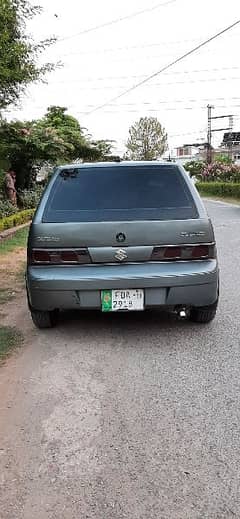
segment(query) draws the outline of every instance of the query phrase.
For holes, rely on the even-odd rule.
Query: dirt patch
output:
[[[17,291],[22,287],[22,279],[19,274],[24,270],[26,259],[26,248],[18,248],[13,251],[5,255],[1,255],[0,260],[0,285],[1,289],[5,291],[8,290],[12,292]]]

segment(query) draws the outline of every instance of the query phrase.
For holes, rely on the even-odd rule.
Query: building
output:
[[[205,160],[207,152],[206,143],[194,143],[192,144],[185,144],[176,148],[173,153],[172,157],[171,158],[182,164],[184,164],[189,161],[194,160]]]
[[[221,153],[225,153],[231,156],[232,160],[233,160],[238,163],[240,162],[240,132],[226,132],[228,133],[224,133],[223,140],[221,144]]]

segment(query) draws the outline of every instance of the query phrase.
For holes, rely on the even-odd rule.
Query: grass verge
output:
[[[16,248],[24,247],[25,248],[27,244],[27,240],[29,229],[28,227],[21,229],[18,231],[12,236],[3,240],[1,240],[0,245],[0,255],[3,254],[7,254],[12,251]]]
[[[20,346],[23,341],[23,337],[20,331],[15,328],[4,326],[0,326],[0,361],[3,361],[9,354],[9,353],[15,349]]]

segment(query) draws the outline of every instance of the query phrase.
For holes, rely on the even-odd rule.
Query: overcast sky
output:
[[[240,0],[202,0],[198,2],[191,0],[137,0],[87,0],[38,0],[43,9],[43,14],[36,17],[27,27],[37,41],[54,34],[59,41],[44,53],[42,60],[64,63],[61,68],[46,77],[48,84],[38,84],[30,87],[20,106],[8,113],[8,118],[31,119],[41,117],[49,105],[65,106],[95,138],[105,138],[117,140],[116,149],[122,153],[128,134],[129,126],[140,117],[147,115],[156,116],[169,134],[169,148],[186,143],[206,140],[207,118],[207,103],[215,105],[214,115],[234,113],[234,128],[240,131],[240,24],[202,49],[140,87],[99,111],[89,114],[96,107],[116,96],[142,79],[160,69],[201,42],[240,18]],[[87,31],[97,26],[119,18],[123,18],[143,10],[148,11],[101,28]],[[227,126],[229,121],[223,119],[215,123],[215,127]],[[217,131],[214,138],[215,145],[221,140],[222,134]]]

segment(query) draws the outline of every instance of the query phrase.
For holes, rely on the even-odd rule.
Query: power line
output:
[[[47,85],[62,83],[66,83],[71,82],[69,83],[88,82],[107,81],[118,80],[147,78],[148,76],[145,74],[141,74],[139,75],[135,75],[113,76],[88,77],[76,79],[70,77],[66,80],[54,81],[49,81]],[[168,76],[179,75],[187,75],[198,74],[204,72],[216,72],[221,71],[240,70],[240,66],[236,67],[224,67],[204,69],[193,69],[195,70],[190,69],[186,70],[167,73],[164,74],[164,77]],[[226,79],[231,79],[233,78],[226,77]]]
[[[198,74],[201,72],[221,72],[227,70],[240,70],[240,67],[222,67],[214,68],[216,67],[212,68],[208,68],[196,69],[179,70],[175,72],[165,72],[167,73],[163,75],[165,76],[172,76],[184,74]],[[148,77],[147,74],[140,74],[131,76],[130,75],[124,76],[105,76],[91,77],[82,78],[75,81],[102,81],[120,79],[135,79]],[[69,78],[68,81],[72,82],[75,79]],[[51,81],[47,84],[55,83],[55,81]]]
[[[156,113],[168,111],[180,111],[191,110],[189,111],[197,110],[201,110],[206,109],[206,105],[202,105],[200,106],[188,106],[168,107],[164,107],[160,109],[156,108],[155,109],[145,108],[143,112]],[[139,114],[140,109],[117,109],[113,110],[104,110],[104,113],[114,114],[121,113],[137,113]],[[215,108],[228,109],[229,107],[234,108],[240,108],[240,104],[222,105],[218,105],[214,104]],[[87,115],[91,113],[87,111],[77,111],[76,114]]]
[[[160,82],[154,83],[149,87],[161,86],[165,86],[178,85],[182,84],[183,85],[187,84],[202,83],[218,82],[219,81],[240,80],[240,79],[239,75],[238,77],[224,77],[218,78],[214,77],[214,78],[203,79],[189,80],[182,81]],[[105,86],[103,85],[99,87],[86,86],[82,87],[78,87],[78,90],[93,90],[98,91],[115,88],[116,89],[123,88],[123,86],[119,85],[113,86],[115,87],[108,85]],[[74,83],[79,83],[78,81]]]
[[[135,63],[140,62],[141,63],[145,62],[149,65],[151,62],[155,62],[161,59],[172,59],[173,55],[173,51],[169,49],[169,51],[167,52],[161,50],[156,53],[143,53],[133,56],[130,52],[126,52],[124,56],[118,57],[114,55],[108,56],[106,61],[106,54],[99,55],[99,63],[103,62],[105,65],[107,62],[109,67],[117,66],[118,68],[123,67],[119,64]],[[76,56],[73,56],[74,59],[63,59],[64,69],[72,69],[73,65],[75,66],[76,62]],[[212,57],[219,56],[219,51],[215,48],[211,48],[211,50],[208,48],[202,50],[202,55],[206,54],[208,58],[210,52]],[[80,59],[84,64],[87,57],[81,54],[78,58],[80,64]],[[225,46],[222,41],[221,43],[224,51]],[[178,53],[182,50],[178,47]]]
[[[201,130],[197,131],[190,131],[185,133],[175,134],[168,133],[168,137],[173,138],[178,137],[182,137],[194,135],[204,134],[204,135],[206,134],[206,130]]]
[[[225,33],[240,23],[240,19],[235,22],[229,26],[228,26],[222,30],[211,37],[204,41],[200,44],[184,54],[154,73],[139,82],[108,101],[98,106],[88,114],[91,114],[101,109],[120,98],[136,89],[137,88],[163,72],[192,54],[215,39],[221,35]]]
[[[148,44],[130,45],[119,47],[112,47],[100,49],[96,49],[84,51],[81,50],[76,52],[69,52],[65,54],[61,54],[61,58],[72,56],[85,55],[103,54],[107,53],[123,51],[135,50],[163,46],[165,47],[169,45],[176,45],[193,42],[199,41],[199,37],[194,39],[182,40],[172,41],[168,42],[164,41],[161,42]]]
[[[155,105],[159,106],[161,104],[180,104],[185,103],[192,104],[200,102],[208,102],[212,99],[208,97],[208,98],[185,99],[162,100],[158,101],[147,102],[143,101],[135,102],[123,103],[119,105],[118,105],[114,103],[109,103],[108,107],[116,107],[118,106],[120,108],[130,106],[138,106],[136,105],[147,106]],[[232,97],[226,96],[228,97],[214,97],[214,102],[219,101],[225,101],[229,103],[229,100],[240,101],[240,96]],[[90,108],[94,106],[93,104],[88,104],[84,107]]]
[[[110,53],[133,50],[137,50],[141,49],[159,47],[163,46],[166,47],[170,45],[176,45],[195,42],[199,41],[202,38],[198,37],[198,38],[182,40],[168,41],[161,41],[159,42],[134,45],[130,45],[118,47],[109,47],[101,49],[94,49],[85,51],[81,50],[76,52],[70,52],[63,54],[61,54],[61,58],[83,55],[90,55]]]
[[[95,31],[105,27],[113,25],[140,15],[144,14],[148,12],[151,12],[161,7],[163,7],[176,2],[178,0],[169,0],[163,3],[159,3],[152,7],[137,11],[125,16],[120,17],[109,21],[102,24],[97,25],[81,31],[78,33],[71,35],[67,36],[57,40],[57,42],[59,42],[71,39],[75,37]]]
[[[109,107],[118,108],[117,110],[111,110],[111,113],[115,113],[122,111],[127,112],[128,110],[122,108],[129,107],[139,107],[137,110],[138,112],[142,105],[143,107],[148,106],[152,109],[156,111],[156,110],[152,105],[160,106],[160,104],[167,105],[171,105],[171,110],[178,110],[178,105],[184,103],[190,105],[194,105],[191,107],[183,108],[186,109],[192,109],[199,108],[198,106],[194,106],[196,102],[197,103],[202,102],[202,103],[207,102],[205,103],[211,102],[211,98],[184,99],[163,100],[154,102],[154,101],[150,102],[146,102],[142,101],[129,103],[124,103],[120,105],[113,104],[109,104]],[[226,106],[236,106],[230,104],[229,101],[231,100],[235,101],[239,101],[240,97],[219,97],[217,98],[212,98],[216,107],[220,107],[216,103],[216,101],[226,101]],[[44,105],[38,105],[34,104],[34,109],[44,109]],[[67,109],[74,109],[74,105],[69,105]],[[75,113],[82,113],[87,114],[87,111],[78,111]],[[95,106],[91,104],[90,104],[84,106],[89,107]],[[167,106],[166,110],[170,109]],[[14,110],[16,111],[22,111],[21,110]],[[173,105],[177,105],[175,108]],[[206,106],[203,107],[206,108]]]

